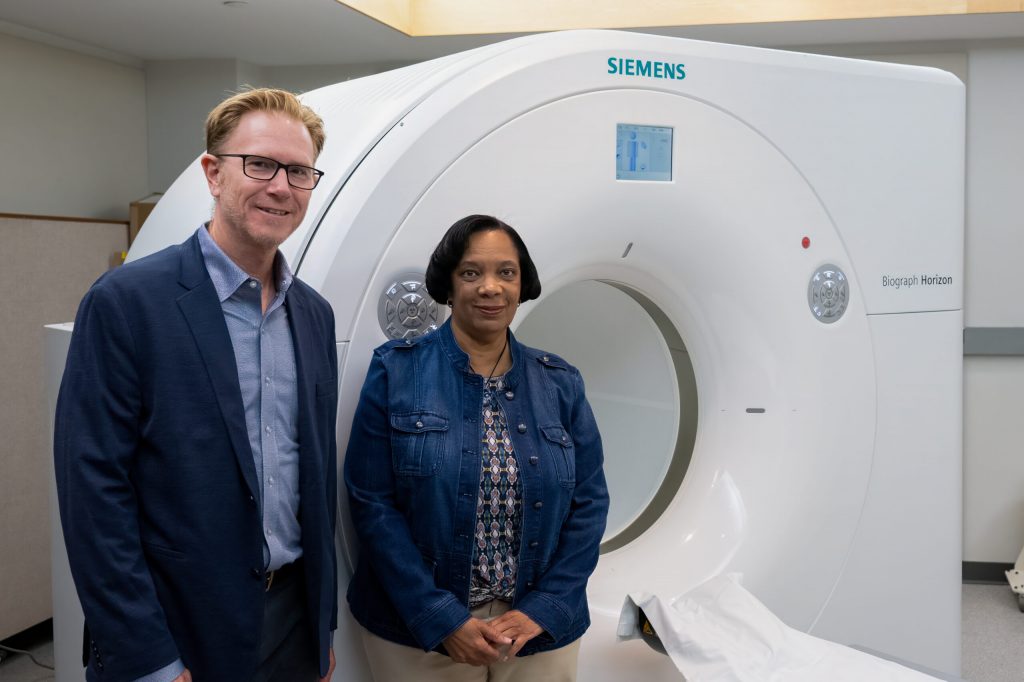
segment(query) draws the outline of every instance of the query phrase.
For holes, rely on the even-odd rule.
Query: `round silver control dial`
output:
[[[827,264],[818,268],[812,276],[808,288],[808,303],[812,313],[820,322],[828,324],[836,321],[841,318],[847,307],[849,300],[849,290],[848,281],[844,273],[838,266]]]
[[[378,321],[383,332],[390,339],[411,339],[436,329],[442,320],[443,312],[432,298],[427,294],[422,273],[404,273],[385,289],[379,300],[378,309]]]

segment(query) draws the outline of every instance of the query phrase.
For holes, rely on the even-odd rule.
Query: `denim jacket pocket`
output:
[[[441,461],[449,419],[433,413],[420,411],[418,412],[396,413],[391,414],[391,445],[394,470],[397,475],[428,476],[435,474]]]
[[[559,483],[567,487],[572,487],[575,483],[575,455],[574,444],[570,435],[561,425],[541,426],[541,432],[547,444],[547,449],[553,455],[558,476]]]

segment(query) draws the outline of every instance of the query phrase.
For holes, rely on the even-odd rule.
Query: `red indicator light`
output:
[[[809,237],[805,236],[804,236],[801,242],[802,246],[804,249],[808,249],[810,245],[810,241]]]

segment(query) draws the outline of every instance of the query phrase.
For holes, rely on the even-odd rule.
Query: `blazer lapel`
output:
[[[316,382],[315,369],[308,367],[306,363],[318,357],[317,349],[311,346],[315,336],[311,329],[307,310],[301,289],[293,284],[285,299],[295,352],[298,401],[300,480],[315,481],[322,479],[321,464],[318,458],[313,456],[315,448],[303,447],[303,443],[315,443],[315,436],[313,418],[315,411],[315,386]]]
[[[237,367],[230,338],[216,291],[203,263],[202,256],[197,237],[193,236],[183,247],[180,283],[188,290],[176,300],[190,328],[212,383],[217,399],[242,476],[254,499],[260,499],[254,460],[249,442],[243,404],[238,380]]]

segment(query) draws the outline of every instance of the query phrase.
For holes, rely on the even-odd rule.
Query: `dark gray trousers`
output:
[[[284,581],[276,578],[265,595],[264,614],[260,651],[260,662],[252,682],[317,682],[319,678],[318,653],[306,611],[304,583],[301,566],[290,572]]]

